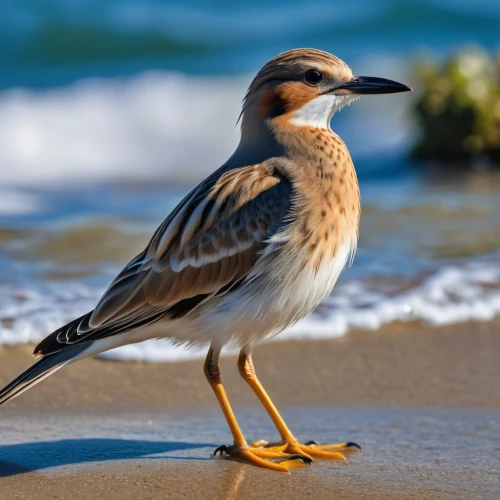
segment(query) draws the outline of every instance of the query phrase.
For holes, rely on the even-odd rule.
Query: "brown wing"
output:
[[[262,164],[235,169],[210,177],[189,194],[185,198],[159,228],[144,251],[129,263],[112,283],[94,310],[53,333],[36,348],[35,355],[45,355],[81,342],[88,342],[138,328],[164,318],[177,318],[182,317],[213,296],[223,294],[242,283],[255,264],[270,237],[286,227],[291,209],[292,190],[290,182],[272,166]]]

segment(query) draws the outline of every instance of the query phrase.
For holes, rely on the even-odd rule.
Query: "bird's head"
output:
[[[243,110],[243,128],[253,129],[260,122],[272,127],[278,124],[303,125],[328,129],[333,113],[363,94],[381,94],[402,92],[412,90],[403,84],[382,78],[354,76],[348,65],[338,58],[328,53],[314,49],[294,49],[277,55],[262,68],[252,82],[246,95]]]

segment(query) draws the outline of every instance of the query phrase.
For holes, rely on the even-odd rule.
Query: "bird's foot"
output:
[[[290,439],[275,443],[270,443],[266,441],[257,441],[252,443],[251,447],[257,449],[266,451],[286,453],[295,455],[299,454],[311,460],[316,459],[324,459],[337,460],[347,462],[345,455],[355,453],[361,450],[360,446],[353,442],[349,442],[325,445],[321,445],[315,441],[310,441],[304,444],[300,443],[295,439]]]
[[[243,447],[235,445],[231,446],[223,446],[218,447],[214,452],[214,455],[220,454],[220,456],[228,455],[241,461],[253,464],[260,467],[283,472],[289,472],[289,468],[305,467],[311,463],[312,459],[305,454],[299,453],[288,453],[283,451],[286,446],[277,446],[272,449],[261,447],[256,447],[247,445]]]

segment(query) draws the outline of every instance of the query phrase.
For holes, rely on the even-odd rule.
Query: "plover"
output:
[[[273,337],[311,313],[331,291],[340,273],[354,255],[357,243],[360,212],[360,197],[356,172],[346,145],[330,128],[330,120],[335,112],[362,94],[380,94],[409,91],[407,86],[387,79],[355,76],[344,62],[331,54],[313,49],[295,49],[277,55],[262,68],[252,82],[245,97],[241,117],[241,140],[236,150],[226,163],[193,189],[161,224],[144,250],[127,265],[114,280],[93,310],[50,334],[35,349],[34,356],[41,359],[0,392],[0,404],[12,399],[67,364],[119,346],[152,338],[167,338],[190,349],[210,346],[204,367],[206,377],[215,393],[232,433],[234,444],[216,450],[266,468],[281,471],[296,463],[308,463],[314,457],[344,460],[343,452],[357,446],[351,443],[321,446],[314,442],[301,445],[288,428],[257,378],[252,360],[252,346],[259,341]],[[281,437],[280,443],[255,442],[249,445],[239,427],[226,396],[218,369],[219,354],[224,345],[241,349],[238,364],[240,373],[256,394],[271,417]]]

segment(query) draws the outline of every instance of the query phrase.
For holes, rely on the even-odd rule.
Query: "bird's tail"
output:
[[[0,405],[1,405],[16,397],[50,375],[70,362],[75,357],[83,351],[89,345],[75,346],[71,348],[45,356],[24,372],[0,391]]]

